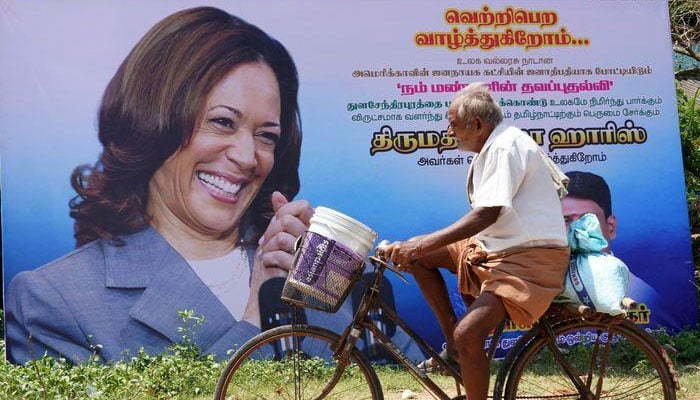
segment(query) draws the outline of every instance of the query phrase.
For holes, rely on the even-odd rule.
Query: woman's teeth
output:
[[[241,184],[236,184],[232,183],[225,179],[221,177],[209,174],[202,172],[198,172],[197,177],[206,185],[211,188],[216,189],[226,194],[231,196],[235,195],[239,192],[241,188]]]

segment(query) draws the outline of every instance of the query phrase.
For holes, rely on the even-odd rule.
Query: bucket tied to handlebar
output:
[[[322,207],[317,207],[308,231],[298,240],[293,265],[282,292],[282,299],[295,304],[328,312],[336,312],[340,307],[364,269],[364,260],[376,239],[376,233],[361,223],[336,211]]]

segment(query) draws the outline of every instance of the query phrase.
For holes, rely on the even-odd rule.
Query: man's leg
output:
[[[450,300],[447,286],[438,268],[443,267],[455,273],[456,268],[448,250],[444,247],[425,255],[416,261],[409,269],[410,272],[416,280],[426,301],[430,307],[434,314],[446,339],[448,351],[455,352],[453,334],[456,322],[456,317]]]
[[[456,325],[454,332],[455,345],[458,352],[458,359],[461,369],[463,382],[466,389],[467,399],[472,400],[486,400],[488,393],[490,372],[488,359],[484,347],[487,336],[506,317],[507,313],[501,299],[490,292],[483,292],[476,299],[469,308],[468,314]]]

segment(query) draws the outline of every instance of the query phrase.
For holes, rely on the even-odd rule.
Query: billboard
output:
[[[486,82],[504,111],[506,122],[524,129],[564,171],[587,171],[602,177],[610,188],[615,226],[610,250],[627,264],[634,275],[629,294],[644,305],[632,318],[645,327],[677,330],[698,322],[681,158],[667,5],[666,1],[489,1],[482,4],[447,1],[361,1],[342,3],[306,0],[292,3],[278,2],[208,1],[207,5],[222,9],[261,28],[288,48],[299,72],[299,103],[303,133],[299,171],[301,189],[296,198],[341,211],[372,227],[382,239],[399,240],[445,227],[469,211],[464,182],[473,154],[458,152],[455,142],[446,136],[446,110],[454,94],[472,81]],[[101,152],[96,117],[106,86],[132,48],[153,25],[170,14],[200,5],[199,1],[159,1],[2,3],[0,33],[0,139],[5,307],[17,299],[7,297],[11,281],[22,271],[33,270],[75,250],[68,201],[76,195],[70,184],[70,174],[77,165],[94,164]],[[407,285],[389,276],[398,313],[428,341],[438,347],[443,338],[415,283]],[[465,312],[452,276],[446,275],[457,310]],[[208,339],[213,346],[228,328],[222,325]],[[52,306],[57,313],[67,306],[51,301]],[[85,290],[81,282],[72,282],[75,291]],[[115,310],[92,310],[104,314]]]

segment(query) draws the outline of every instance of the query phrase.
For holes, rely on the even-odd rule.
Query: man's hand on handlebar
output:
[[[383,241],[377,246],[377,255],[393,263],[400,271],[406,271],[412,263],[422,256],[422,237],[416,237],[403,242],[398,241],[391,243]]]

